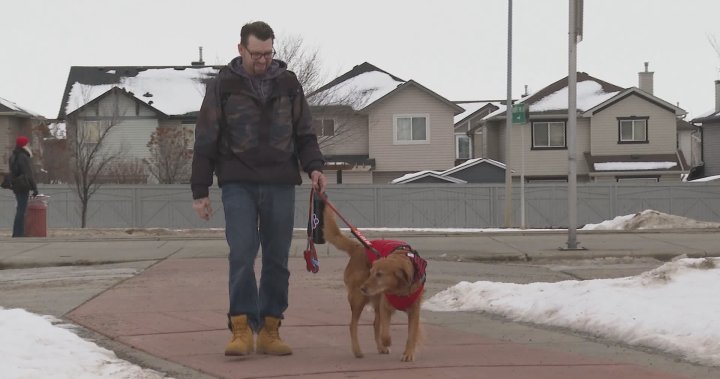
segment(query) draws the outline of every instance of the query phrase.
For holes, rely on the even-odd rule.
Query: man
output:
[[[25,237],[25,232],[24,228],[25,220],[25,215],[28,204],[30,192],[31,190],[33,198],[38,195],[37,186],[32,173],[31,161],[32,153],[28,145],[29,139],[23,135],[16,138],[16,146],[11,155],[9,161],[9,169],[13,188],[12,189],[16,198],[16,211],[13,226],[12,237]]]
[[[278,330],[284,312],[287,308],[289,279],[288,258],[294,223],[295,186],[301,183],[300,168],[309,174],[314,189],[323,192],[327,181],[321,171],[324,162],[312,125],[312,118],[303,90],[294,73],[288,71],[286,63],[273,58],[274,31],[265,22],[253,22],[242,26],[238,48],[240,55],[231,61],[209,85],[197,120],[191,180],[193,207],[200,218],[208,220],[213,211],[207,194],[215,173],[221,188],[226,227],[226,237],[229,247],[229,326],[233,335],[225,350],[225,355],[244,355],[254,352],[275,355],[289,355],[293,350],[280,338]],[[262,266],[259,287],[254,274],[254,261],[262,245]],[[258,339],[254,345],[254,332]]]

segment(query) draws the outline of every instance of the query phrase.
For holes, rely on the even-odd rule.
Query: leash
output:
[[[370,241],[354,226],[346,219],[342,215],[332,204],[329,200],[326,194],[322,193],[318,193],[318,197],[323,200],[326,206],[329,206],[332,211],[349,227],[350,231],[361,243],[365,248],[369,250],[378,257],[381,257],[381,254],[372,246]]]
[[[308,272],[317,273],[319,270],[319,261],[314,243],[325,243],[321,236],[322,221],[322,209],[316,206],[315,198],[320,199],[324,205],[329,207],[349,228],[351,233],[358,239],[363,246],[377,258],[381,258],[383,256],[360,231],[345,218],[329,200],[325,193],[320,193],[311,188],[308,212],[307,241],[306,248],[303,253],[306,263],[306,268]]]

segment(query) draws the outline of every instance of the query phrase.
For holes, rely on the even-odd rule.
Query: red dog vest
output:
[[[415,271],[411,283],[419,281],[421,285],[415,292],[407,296],[401,296],[397,295],[385,294],[387,299],[396,309],[404,311],[417,301],[423,290],[426,277],[426,270],[427,262],[416,253],[406,242],[393,240],[375,240],[370,242],[371,246],[381,255],[379,256],[370,249],[366,249],[366,253],[370,266],[377,259],[386,257],[394,252],[398,250],[403,250],[408,257],[412,261]]]

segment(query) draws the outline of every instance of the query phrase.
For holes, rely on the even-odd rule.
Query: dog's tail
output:
[[[323,215],[324,219],[323,232],[325,239],[338,249],[347,252],[349,255],[354,247],[361,245],[356,241],[351,239],[342,233],[339,227],[338,227],[334,212],[329,206],[325,206]]]

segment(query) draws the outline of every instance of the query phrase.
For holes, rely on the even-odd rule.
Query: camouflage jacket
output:
[[[270,91],[263,100],[256,92],[249,78],[238,74],[228,66],[222,69],[216,78],[208,84],[205,96],[197,119],[191,179],[191,186],[194,199],[207,197],[213,173],[217,174],[219,186],[231,182],[248,182],[278,184],[301,184],[299,164],[308,174],[315,170],[320,170],[324,163],[312,125],[311,113],[302,88],[293,72],[285,70],[286,64],[278,61],[282,65],[279,73],[271,79]]]

